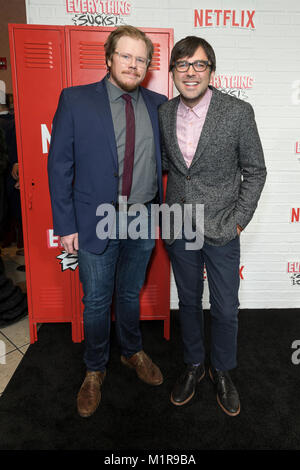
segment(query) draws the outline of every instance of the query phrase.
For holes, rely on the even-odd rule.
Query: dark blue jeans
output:
[[[181,329],[184,351],[184,362],[188,364],[196,364],[205,362],[204,333],[202,299],[204,284],[204,278],[203,273],[205,264],[208,279],[211,321],[211,363],[213,367],[225,371],[236,367],[237,363],[236,354],[237,347],[238,313],[239,302],[238,298],[239,282],[240,242],[239,237],[237,237],[224,246],[214,246],[204,243],[201,250],[185,250],[185,239],[177,240],[170,246],[166,246],[170,259],[178,292]]]
[[[142,339],[139,325],[140,317],[140,306],[139,299],[140,291],[144,283],[147,266],[153,249],[155,245],[155,240],[150,238],[144,239],[119,239],[119,223],[117,223],[116,230],[117,238],[109,240],[106,250],[101,254],[90,253],[79,248],[78,254],[79,272],[80,278],[83,288],[85,349],[84,360],[88,371],[104,371],[109,358],[110,336],[112,298],[115,290],[114,308],[116,332],[121,352],[125,357],[129,357],[142,349]],[[135,217],[128,217],[129,224]]]

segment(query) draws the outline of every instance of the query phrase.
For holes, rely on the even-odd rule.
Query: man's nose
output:
[[[136,59],[135,57],[132,57],[132,61],[131,62],[130,67],[135,69],[137,68],[137,64]]]

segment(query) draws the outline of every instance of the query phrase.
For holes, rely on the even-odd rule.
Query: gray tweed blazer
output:
[[[266,170],[261,142],[258,133],[252,106],[246,102],[221,92],[210,86],[213,92],[206,118],[194,157],[189,169],[186,165],[178,144],[176,133],[176,122],[177,110],[180,98],[178,96],[161,105],[159,109],[159,114],[162,144],[163,170],[168,172],[166,198],[165,202],[170,206],[176,203],[181,205],[198,203],[204,205],[204,239],[206,243],[213,245],[224,245],[237,236],[237,224],[245,228],[252,218],[266,180]],[[165,242],[170,244],[175,240],[171,225],[171,236]]]

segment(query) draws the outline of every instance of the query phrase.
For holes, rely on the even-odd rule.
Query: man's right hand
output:
[[[68,254],[77,254],[78,248],[79,250],[78,239],[78,233],[74,233],[66,236],[60,237],[61,245],[62,243],[63,247]]]

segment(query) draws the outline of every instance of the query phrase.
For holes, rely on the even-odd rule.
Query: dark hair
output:
[[[115,50],[118,41],[121,37],[126,36],[144,41],[147,49],[147,57],[149,61],[148,67],[150,64],[152,59],[154,48],[152,41],[147,37],[145,33],[137,28],[129,25],[125,25],[119,27],[111,32],[106,41],[104,45],[105,53],[106,65],[109,59],[110,61]]]
[[[169,67],[169,71],[172,71],[174,67],[176,61],[184,57],[192,57],[198,48],[202,47],[206,54],[209,62],[211,71],[216,71],[216,59],[214,51],[212,47],[205,39],[195,36],[187,36],[187,37],[177,42],[173,48],[171,54]]]

